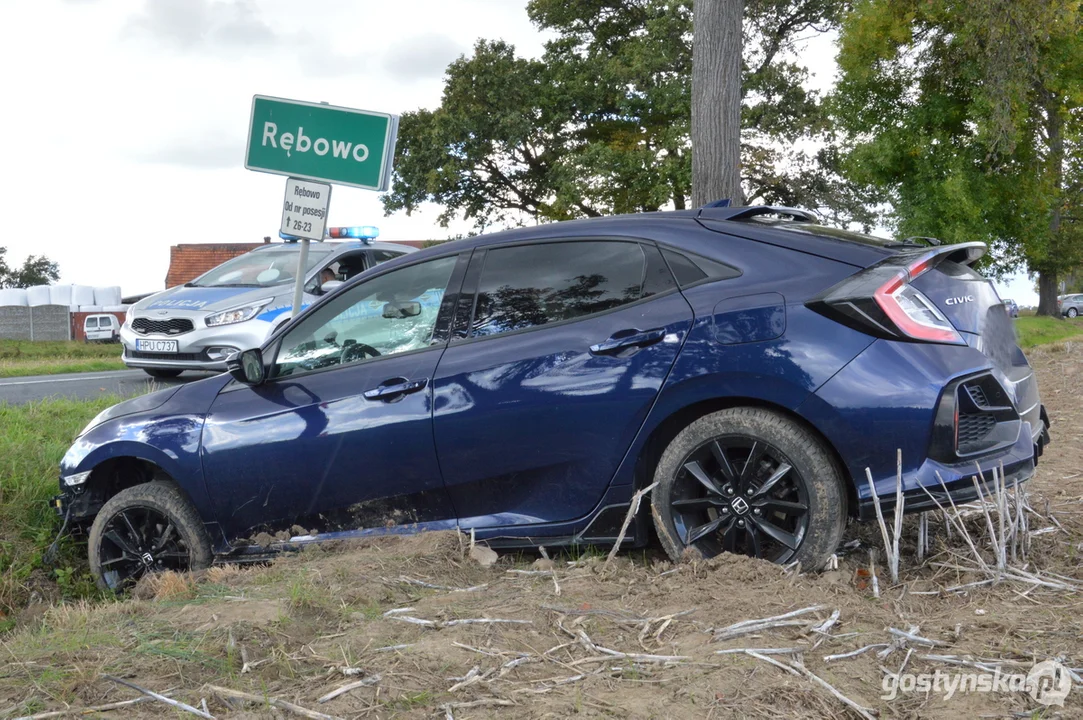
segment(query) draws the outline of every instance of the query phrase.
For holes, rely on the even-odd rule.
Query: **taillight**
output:
[[[874,298],[878,306],[900,331],[913,340],[941,343],[963,344],[962,338],[948,320],[924,295],[910,284],[911,280],[928,268],[927,260],[920,264],[918,273],[901,269],[897,275],[875,291]]]
[[[941,247],[921,254],[899,254],[855,274],[806,302],[808,307],[843,324],[872,335],[889,339],[963,345],[965,341],[944,314],[922,293],[912,285],[913,280],[947,259],[970,264],[979,258],[986,247],[979,243],[967,243],[962,245]]]

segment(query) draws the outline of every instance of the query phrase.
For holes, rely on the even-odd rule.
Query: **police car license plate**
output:
[[[136,339],[136,351],[167,353],[178,353],[178,340],[173,340]]]

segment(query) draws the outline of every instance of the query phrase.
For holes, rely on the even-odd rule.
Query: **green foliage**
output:
[[[59,526],[59,519],[48,500],[58,492],[58,465],[63,455],[78,433],[93,416],[119,399],[107,397],[89,402],[58,399],[18,406],[0,405],[0,458],[4,459],[0,471],[0,617],[25,601],[26,584],[35,570],[41,568],[43,552],[54,539]],[[57,571],[62,593],[69,596],[82,595],[92,591],[83,561],[69,545],[62,549]]]
[[[29,256],[20,268],[14,270],[7,264],[6,259],[7,248],[0,247],[0,287],[7,288],[24,288],[53,283],[59,280],[59,268],[57,263],[49,260],[44,256]]]
[[[692,0],[530,0],[526,10],[537,28],[554,34],[539,61],[519,57],[509,43],[480,40],[471,53],[448,66],[441,106],[402,114],[396,154],[394,188],[383,200],[386,212],[412,211],[428,201],[442,206],[441,224],[463,216],[479,230],[492,226],[684,207],[691,193],[690,123],[692,46]],[[842,0],[750,0],[745,7],[746,48],[743,79],[743,182],[748,200],[818,207],[868,221],[870,198],[856,185],[839,177],[837,153],[795,149],[804,140],[809,147],[828,145],[828,125],[818,97],[801,87],[808,71],[796,62],[795,41],[834,26]]]
[[[840,82],[830,104],[838,123],[848,134],[843,168],[853,182],[883,192],[893,207],[891,218],[902,235],[934,235],[947,242],[982,240],[994,249],[986,269],[1000,275],[1024,265],[1041,274],[1043,309],[1048,312],[1055,293],[1055,275],[1083,261],[1083,226],[1077,220],[1083,210],[1083,168],[1079,151],[1083,133],[1083,17],[1077,0],[860,0],[843,19],[840,40]]]

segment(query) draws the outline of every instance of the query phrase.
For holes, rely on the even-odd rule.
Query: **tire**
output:
[[[190,501],[170,482],[156,481],[124,489],[106,502],[95,518],[88,537],[89,566],[99,588],[106,591],[122,592],[147,573],[168,570],[183,571],[203,569],[210,566],[213,559],[210,539],[203,523]]]
[[[732,408],[707,415],[691,423],[671,441],[656,466],[651,504],[655,528],[665,551],[675,563],[690,553],[709,558],[724,551],[741,552],[780,563],[799,561],[804,569],[821,570],[837,547],[847,521],[846,498],[841,473],[827,450],[808,430],[779,413],[759,408]],[[749,466],[748,459],[757,451],[756,464]]]
[[[160,379],[169,379],[178,377],[184,370],[153,368],[144,368],[144,372],[152,377]]]
[[[1068,309],[1066,313],[1068,317],[1073,319],[1078,316],[1078,310],[1074,307]]]

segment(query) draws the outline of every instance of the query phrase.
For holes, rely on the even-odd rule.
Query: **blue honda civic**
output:
[[[873,514],[867,469],[886,508],[895,505],[897,450],[901,450],[905,509],[913,512],[976,497],[971,475],[1002,466],[1009,484],[1030,478],[1050,435],[1034,375],[1016,341],[1011,320],[992,284],[972,268],[986,248],[978,242],[941,246],[929,239],[888,240],[826,227],[804,210],[767,207],[715,207],[548,224],[449,242],[375,266],[322,298],[261,346],[233,356],[227,373],[123,402],[96,416],[62,459],[57,509],[71,524],[87,530],[90,567],[103,588],[121,589],[148,571],[203,568],[217,558],[245,559],[308,543],[381,533],[460,528],[497,547],[616,543],[636,491],[653,487],[623,540],[634,547],[650,541],[652,530],[669,556],[734,552],[818,569],[834,552],[847,522]]]

